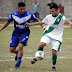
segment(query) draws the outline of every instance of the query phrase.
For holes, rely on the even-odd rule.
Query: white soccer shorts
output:
[[[61,45],[61,43],[60,42],[50,38],[44,35],[43,37],[42,35],[40,42],[42,42],[46,43],[47,46],[50,42],[51,44],[51,49],[53,49],[57,51],[61,51],[60,47]]]

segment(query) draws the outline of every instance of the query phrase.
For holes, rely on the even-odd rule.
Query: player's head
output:
[[[52,3],[50,7],[50,12],[52,15],[53,16],[57,16],[58,14],[58,7],[56,3]]]
[[[25,3],[21,2],[19,2],[18,5],[19,14],[22,15],[24,14],[25,10],[26,6],[25,8]]]

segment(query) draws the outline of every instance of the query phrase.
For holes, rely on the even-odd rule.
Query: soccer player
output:
[[[69,23],[70,26],[72,26],[72,22],[63,15],[59,13],[58,12],[58,8],[57,4],[53,3],[55,4],[53,4],[50,6],[50,10],[51,14],[47,15],[42,21],[30,24],[28,23],[26,23],[28,27],[29,26],[40,25],[44,24],[48,24],[44,32],[42,37],[41,38],[39,48],[38,46],[38,51],[43,51],[43,48],[50,43],[51,43],[52,47],[51,45],[52,53],[52,70],[55,71],[56,71],[56,67],[55,67],[57,59],[57,52],[58,52],[62,49],[60,49],[62,42],[63,29],[63,25],[65,22]],[[34,64],[37,60],[35,57],[32,62],[31,60],[31,63]]]
[[[15,60],[17,60],[16,65],[15,63],[15,68],[19,68],[21,64],[23,53],[23,47],[27,45],[27,42],[29,38],[30,30],[28,26],[27,28],[25,24],[26,22],[30,23],[30,20],[37,21],[39,21],[39,19],[38,19],[31,13],[27,11],[25,11],[26,5],[25,7],[25,3],[21,2],[19,3],[18,4],[18,11],[16,11],[12,13],[11,14],[8,19],[8,21],[6,21],[4,25],[0,28],[0,32],[6,27],[10,24],[10,21],[11,23],[14,19],[14,30],[12,34],[12,37],[10,43],[10,52],[17,54],[16,55]],[[18,50],[16,50],[16,47],[19,46]],[[42,27],[43,27],[43,26],[42,25]]]

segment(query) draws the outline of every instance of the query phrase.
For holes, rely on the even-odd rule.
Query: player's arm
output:
[[[69,23],[69,24],[72,28],[72,23],[69,19],[65,19],[65,22]]]
[[[45,26],[42,24],[39,25],[45,30]],[[35,21],[40,22],[40,20],[38,19]]]
[[[40,22],[40,20],[35,17],[36,16],[32,14],[31,17],[31,19],[37,22]],[[45,27],[43,25],[39,25],[44,29],[45,31]]]
[[[45,24],[41,21],[37,21],[39,22],[31,23],[26,23],[28,27],[38,25],[40,25]]]
[[[10,24],[10,22],[6,21],[2,27],[0,28],[0,32]]]

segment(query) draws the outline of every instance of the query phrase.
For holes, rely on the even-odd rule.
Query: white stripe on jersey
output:
[[[31,18],[31,15],[25,17],[19,18],[18,16],[12,15],[13,19],[18,23],[20,24],[25,22]]]

